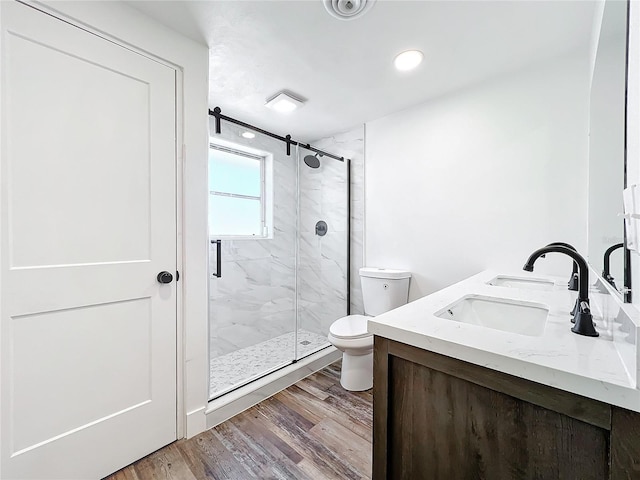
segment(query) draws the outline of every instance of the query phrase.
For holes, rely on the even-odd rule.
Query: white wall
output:
[[[487,268],[520,270],[531,251],[553,241],[567,241],[581,251],[586,249],[587,150],[589,67],[587,48],[583,51],[500,78],[368,123],[366,141],[365,210],[366,263],[370,266],[407,269],[413,272],[410,295],[411,301]],[[559,255],[549,255],[536,263],[536,270],[570,275],[570,260]]]
[[[188,436],[193,436],[206,428],[205,408],[208,399],[207,384],[208,367],[207,348],[207,199],[208,193],[206,179],[208,151],[208,48],[193,41],[154,21],[121,2],[99,1],[84,2],[70,1],[31,2],[61,18],[65,18],[77,25],[86,26],[89,30],[98,32],[122,45],[129,45],[136,50],[148,53],[174,65],[183,74],[178,84],[178,96],[182,101],[182,110],[177,112],[183,122],[183,129],[179,133],[186,148],[178,150],[183,171],[178,172],[178,177],[183,180],[184,189],[178,188],[183,200],[184,212],[179,218],[182,222],[182,234],[183,252],[177,263],[182,268],[183,303],[181,307],[183,319],[182,330],[178,336],[183,340],[178,347],[179,355],[184,355],[184,363],[180,365],[184,385],[179,385],[178,398],[179,409],[186,413],[186,429],[180,421],[180,431]]]
[[[589,76],[590,80],[589,87],[591,90],[596,63],[596,59],[600,38],[602,23],[604,15],[605,5],[606,0],[597,0],[595,3],[594,13],[589,49]]]

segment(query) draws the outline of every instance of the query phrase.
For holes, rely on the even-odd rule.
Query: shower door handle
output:
[[[212,275],[218,278],[222,277],[221,276],[221,240],[217,239],[219,240],[211,240],[212,244],[216,243],[216,272]]]

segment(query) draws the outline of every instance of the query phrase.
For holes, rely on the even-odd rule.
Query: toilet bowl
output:
[[[380,268],[372,268],[364,267],[359,270],[361,280],[365,315],[349,315],[338,319],[330,326],[328,340],[339,350],[343,352],[341,379],[341,384],[346,390],[355,391],[362,391],[372,388],[373,382],[373,335],[367,332],[367,321],[372,316],[379,315],[407,303],[408,299],[409,283],[411,274],[405,271]]]
[[[340,383],[347,391],[363,391],[372,388],[373,380],[373,335],[367,332],[367,317],[363,315],[348,315],[337,320],[331,325],[328,337],[329,341],[339,350],[343,352],[342,369]]]

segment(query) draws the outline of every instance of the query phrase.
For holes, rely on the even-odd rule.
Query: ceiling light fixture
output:
[[[323,3],[328,13],[334,17],[341,20],[352,20],[366,13],[374,4],[375,0],[323,0]]]
[[[242,137],[247,139],[251,139],[255,138],[255,133],[247,131],[246,131],[241,134]]]
[[[423,53],[418,50],[408,50],[397,55],[394,60],[394,64],[397,70],[402,71],[407,71],[412,70],[418,66],[422,61],[424,57]]]
[[[266,102],[265,106],[280,113],[289,113],[302,106],[304,102],[300,100],[287,93],[283,92],[280,92]]]

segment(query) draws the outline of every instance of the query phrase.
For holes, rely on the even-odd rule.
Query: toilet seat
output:
[[[342,317],[332,323],[329,330],[331,335],[336,338],[346,340],[363,338],[371,336],[373,335],[367,331],[367,322],[370,317],[356,314]]]

